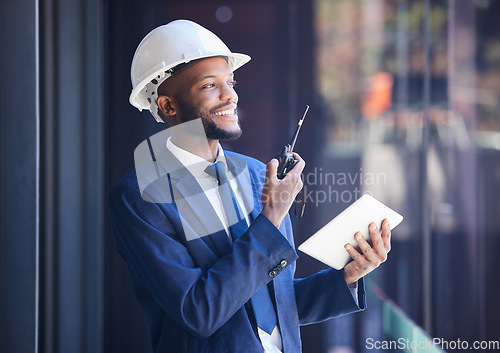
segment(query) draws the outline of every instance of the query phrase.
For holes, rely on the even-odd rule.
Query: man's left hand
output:
[[[390,239],[391,241],[391,234],[389,222],[386,218],[381,225],[382,231],[380,231],[375,223],[370,223],[369,230],[372,246],[368,243],[360,232],[358,232],[354,235],[359,247],[359,252],[350,244],[346,244],[345,248],[353,260],[344,267],[344,277],[347,283],[350,284],[355,282],[372,271],[387,259],[387,255],[391,248]]]

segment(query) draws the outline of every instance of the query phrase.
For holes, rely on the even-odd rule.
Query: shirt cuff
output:
[[[358,283],[356,280],[356,282],[349,284],[348,285],[350,291],[357,306],[358,305],[359,307],[358,290]]]

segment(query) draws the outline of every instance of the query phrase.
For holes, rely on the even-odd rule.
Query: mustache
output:
[[[229,102],[221,104],[211,109],[210,112],[212,115],[216,111],[224,107],[232,105],[236,105],[237,107],[237,103],[234,101],[229,101]],[[236,107],[235,110],[237,109]]]

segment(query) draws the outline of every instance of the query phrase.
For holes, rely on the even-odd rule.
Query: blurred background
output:
[[[294,221],[296,244],[301,243],[364,193],[369,193],[403,215],[405,221],[393,231],[393,246],[387,263],[367,277],[368,308],[361,313],[302,328],[304,353],[346,353],[376,351],[425,351],[417,344],[383,348],[382,341],[424,342],[435,337],[450,343],[443,350],[452,350],[458,339],[469,344],[461,352],[499,351],[500,334],[499,278],[500,218],[500,0],[237,0],[228,2],[207,0],[65,0],[0,0],[0,74],[0,350],[6,353],[29,352],[56,353],[151,353],[148,326],[134,296],[126,267],[117,253],[105,206],[108,189],[134,167],[133,151],[142,140],[164,129],[146,112],[140,113],[127,103],[131,87],[129,70],[134,51],[141,39],[156,26],[181,18],[193,20],[215,32],[234,51],[250,54],[252,61],[236,72],[243,137],[223,146],[268,162],[290,138],[307,103],[311,107],[295,148],[308,161],[304,174],[307,203],[304,218]],[[297,265],[297,277],[307,276],[327,266],[301,253]]]

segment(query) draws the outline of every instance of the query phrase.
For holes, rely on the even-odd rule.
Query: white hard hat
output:
[[[218,56],[226,57],[231,70],[234,71],[249,61],[250,57],[244,54],[232,53],[226,45],[215,34],[196,23],[188,20],[176,20],[156,28],[146,35],[137,48],[132,61],[131,70],[132,90],[129,100],[131,104],[141,110],[148,108],[158,122],[163,122],[157,112],[157,89],[162,82],[172,75],[173,69],[177,66],[199,59]]]

